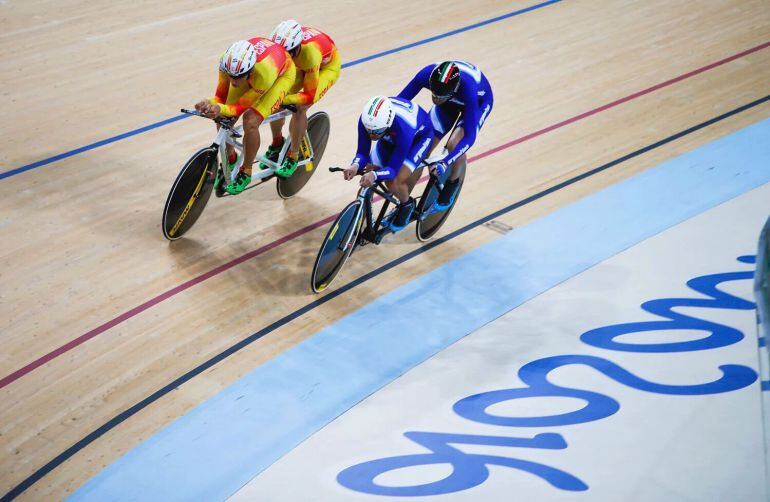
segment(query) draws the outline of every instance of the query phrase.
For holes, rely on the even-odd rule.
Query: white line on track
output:
[[[121,30],[112,30],[102,34],[88,36],[84,39],[89,42],[97,41],[116,36],[122,36],[127,34],[140,32],[162,27],[170,23],[208,15],[214,12],[221,11],[230,11],[245,4],[258,4],[258,0],[242,0],[236,2],[207,9],[170,17],[139,25],[135,25],[129,28]]]

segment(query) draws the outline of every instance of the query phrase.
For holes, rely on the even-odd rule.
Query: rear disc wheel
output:
[[[463,168],[458,178],[460,183],[457,189],[452,205],[443,211],[433,213],[424,218],[417,221],[416,228],[416,235],[419,241],[424,242],[434,236],[445,222],[452,210],[458,199],[463,186],[466,168]],[[419,208],[420,214],[433,206],[438,197],[438,189],[433,180],[431,178],[420,200]]]
[[[324,112],[316,112],[308,118],[307,139],[308,137],[312,150],[306,143],[306,139],[303,137],[300,147],[299,156],[300,160],[309,158],[312,152],[311,161],[303,166],[299,166],[293,174],[287,178],[282,178],[278,177],[276,186],[279,196],[285,200],[295,195],[304,187],[316,170],[320,163],[327,144],[330,132],[330,121],[328,115]]]

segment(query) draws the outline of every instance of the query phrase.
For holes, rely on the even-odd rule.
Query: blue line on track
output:
[[[24,172],[31,170],[113,143],[178,121],[188,117],[188,115],[180,114],[173,117],[166,119],[102,140],[16,168],[0,173],[0,181]],[[342,65],[342,68],[351,67],[375,59],[465,32],[545,7],[564,0],[549,0],[544,2],[454,30],[392,49],[351,61]]]
[[[190,115],[179,114],[179,115],[124,133],[72,150],[20,167],[4,172],[0,173],[0,180],[61,160],[90,150],[134,136],[142,133],[183,119]]]

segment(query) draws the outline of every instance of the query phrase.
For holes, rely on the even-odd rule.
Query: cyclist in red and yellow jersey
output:
[[[219,116],[228,117],[243,117],[244,135],[244,155],[242,167],[225,188],[227,192],[234,195],[242,192],[251,181],[252,165],[260,145],[259,126],[266,117],[279,110],[283,100],[290,90],[296,76],[296,70],[292,59],[282,46],[262,37],[256,37],[251,39],[238,41],[231,45],[221,57],[219,65],[219,77],[215,95],[210,99],[201,101],[195,106],[197,110],[212,118]],[[228,159],[232,165],[237,163],[236,153],[232,146],[228,145]]]
[[[338,79],[341,68],[341,60],[335,44],[329,36],[315,29],[301,26],[297,21],[287,20],[279,24],[270,36],[271,40],[282,45],[292,57],[297,68],[296,76],[290,91],[282,103],[295,106],[298,110],[293,114],[289,128],[292,140],[290,148],[282,164],[282,171],[289,175],[296,170],[298,159],[297,142],[294,138],[302,138],[307,128],[307,109],[323,98],[327,91]],[[273,141],[266,154],[267,158],[276,162],[284,142],[282,132],[284,119],[271,123]]]

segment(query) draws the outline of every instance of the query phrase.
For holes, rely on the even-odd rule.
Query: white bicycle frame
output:
[[[233,180],[243,164],[243,143],[237,139],[243,137],[243,125],[235,127],[220,127],[213,144],[218,148],[220,163],[223,169],[224,179]],[[258,181],[274,175],[276,170],[280,167],[290,146],[291,141],[288,137],[279,154],[278,160],[274,162],[262,155],[256,155],[255,164],[260,162],[270,167],[266,169],[253,170],[252,181]],[[303,141],[304,145],[300,145],[304,158],[298,162],[298,168],[305,166],[313,161],[314,154],[312,145],[306,131]],[[290,111],[282,110],[267,117],[260,125],[267,124],[291,115]],[[228,159],[226,144],[232,145],[238,153],[238,163],[231,168]]]

